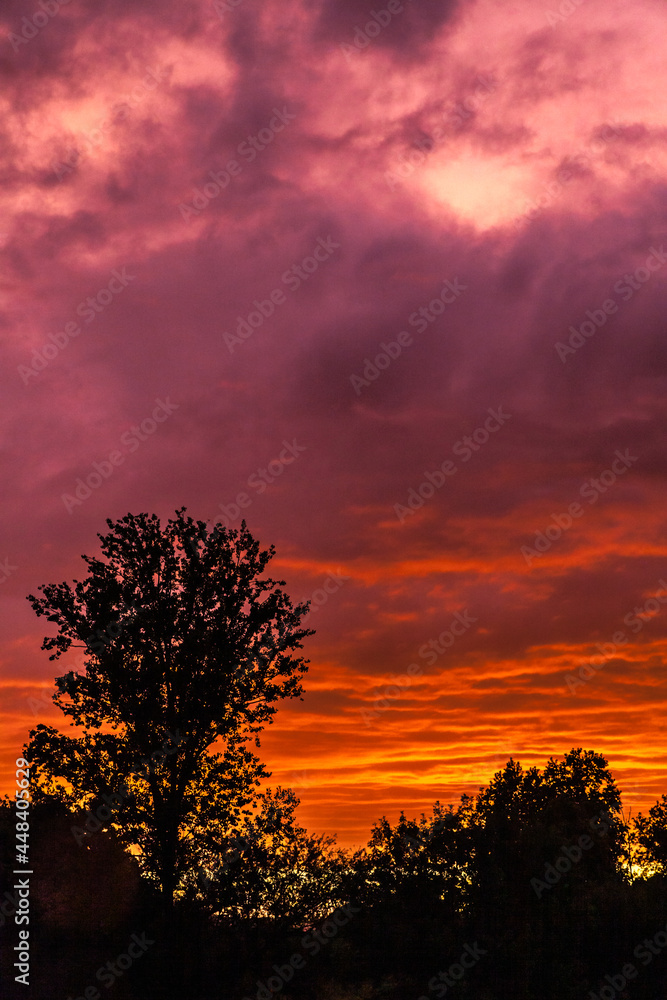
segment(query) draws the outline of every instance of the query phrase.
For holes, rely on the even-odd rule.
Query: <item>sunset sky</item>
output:
[[[303,825],[348,845],[366,843],[372,822],[385,814],[393,821],[477,790],[511,756],[533,765],[578,746],[604,752],[634,813],[667,792],[667,603],[667,524],[667,127],[664,114],[666,9],[663,0],[535,2],[531,0],[220,0],[46,1],[6,0],[0,15],[0,204],[3,478],[0,572],[2,605],[0,771],[2,792],[32,725],[64,719],[49,703],[54,675],[65,673],[73,656],[52,664],[40,647],[46,627],[24,598],[41,584],[83,577],[82,553],[96,555],[106,519],[146,511],[166,519],[184,504],[192,517],[241,523],[278,554],[270,567],[294,599],[315,598],[305,699],[284,704],[261,743],[273,783],[296,788]]]

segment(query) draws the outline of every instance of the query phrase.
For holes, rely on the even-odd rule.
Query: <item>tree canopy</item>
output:
[[[307,660],[293,654],[313,631],[299,627],[309,604],[292,604],[280,581],[262,575],[276,549],[262,550],[243,522],[238,531],[194,521],[181,507],[163,528],[157,515],[130,514],[115,522],[108,520],[109,533],[99,536],[103,558],[82,556],[88,571],[85,580],[40,586],[44,597],[28,596],[35,612],[57,626],[57,635],[45,637],[42,646],[54,661],[75,645],[84,648],[85,673],[70,671],[57,679],[55,702],[79,733],[70,737],[42,724],[32,731],[26,754],[37,769],[37,794],[51,795],[76,808],[86,807],[97,824],[111,825],[126,844],[138,846],[143,870],[158,882],[168,904],[189,870],[215,845],[255,799],[257,786],[267,772],[248,745],[273,718],[279,700],[300,697]]]

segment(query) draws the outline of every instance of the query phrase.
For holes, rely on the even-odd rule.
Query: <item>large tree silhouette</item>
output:
[[[281,582],[261,576],[275,549],[262,551],[243,521],[240,530],[212,529],[186,515],[182,507],[163,529],[156,515],[128,515],[116,522],[107,519],[109,534],[99,536],[104,559],[83,556],[89,572],[83,581],[40,586],[43,597],[28,596],[35,612],[57,625],[57,635],[45,638],[42,646],[55,660],[77,644],[85,650],[85,673],[69,672],[55,681],[60,692],[53,699],[80,733],[68,737],[52,727],[38,725],[26,750],[37,773],[37,791],[89,810],[87,823],[73,832],[79,841],[110,825],[126,845],[138,847],[143,870],[159,884],[168,911],[185,874],[198,866],[255,799],[256,787],[266,771],[248,745],[273,718],[278,700],[299,697],[308,660],[291,655],[313,631],[299,628],[308,604],[293,606]]]

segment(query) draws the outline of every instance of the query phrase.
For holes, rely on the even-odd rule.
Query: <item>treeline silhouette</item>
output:
[[[2,887],[2,982],[11,985],[6,996],[94,998],[93,989],[115,998],[236,998],[299,1000],[413,1000],[450,997],[456,1000],[559,1000],[624,997],[658,1000],[667,996],[667,795],[645,815],[628,820],[606,758],[597,752],[574,749],[540,769],[510,760],[476,796],[464,795],[457,806],[435,804],[430,815],[377,822],[364,850],[341,850],[332,837],[310,835],[297,821],[298,798],[287,788],[262,793],[258,805],[218,843],[207,867],[190,871],[174,899],[173,926],[168,932],[157,881],[146,876],[111,825],[113,817],[72,811],[55,796],[41,795],[32,808],[31,986],[29,992],[14,983],[12,948],[16,941],[11,899],[14,877],[15,811],[9,799],[0,808]],[[129,968],[115,963],[135,940]]]
[[[21,795],[29,784],[29,835],[18,832],[14,800],[0,806],[0,912],[2,995],[61,1000],[212,1000],[216,998],[306,1000],[506,1000],[611,1000],[618,995],[657,1000],[665,995],[667,804],[665,796],[646,816],[626,821],[618,789],[603,755],[578,748],[538,769],[511,760],[480,793],[416,819],[379,820],[364,850],[342,851],[332,837],[312,835],[297,822],[297,798],[288,788],[262,792],[269,776],[255,751],[283,700],[301,697],[308,663],[299,653],[312,630],[304,627],[309,602],[293,603],[280,581],[265,576],[275,548],[262,550],[243,520],[238,530],[194,520],[181,507],[164,526],[155,514],[127,514],[100,536],[102,558],[85,556],[84,579],[43,585],[27,600],[57,630],[41,643],[53,661],[82,650],[55,681],[54,703],[72,725],[65,731],[39,723],[23,749]],[[30,986],[15,981],[18,937],[16,869],[27,871],[30,864]]]

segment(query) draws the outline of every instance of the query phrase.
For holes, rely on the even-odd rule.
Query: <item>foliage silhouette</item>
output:
[[[250,924],[270,920],[278,929],[312,925],[346,901],[346,877],[348,863],[345,851],[335,848],[335,837],[310,835],[297,823],[295,811],[300,801],[291,790],[279,788],[274,792],[269,790],[260,796],[256,814],[245,818],[241,827],[228,837],[222,857],[212,858],[211,877],[198,880],[206,889],[198,896],[206,906],[223,917],[227,924]]]
[[[636,818],[634,824],[635,841],[639,849],[639,861],[664,875],[667,874],[667,795],[663,795],[659,801],[650,809],[647,816],[640,813]]]
[[[262,575],[275,550],[262,551],[243,521],[240,530],[208,529],[204,522],[191,519],[182,507],[163,529],[156,515],[130,514],[116,522],[107,519],[109,534],[99,536],[104,559],[83,556],[89,575],[82,581],[41,586],[44,597],[28,596],[36,613],[57,625],[57,636],[44,638],[43,646],[55,660],[77,644],[85,650],[86,674],[71,671],[58,678],[55,702],[82,734],[70,737],[42,724],[32,731],[26,754],[37,773],[36,796],[55,797],[71,808],[88,809],[89,823],[78,836],[94,835],[95,826],[112,827],[125,845],[136,847],[144,873],[159,884],[167,912],[187,874],[200,866],[253,802],[265,768],[247,745],[273,718],[278,700],[302,696],[301,679],[308,661],[292,655],[313,632],[299,627],[309,605],[294,606],[277,581]]]
[[[72,736],[38,725],[25,752],[32,762],[36,862],[45,874],[35,895],[34,926],[52,955],[58,979],[40,986],[45,996],[79,989],[97,963],[119,952],[135,923],[155,927],[156,949],[123,985],[127,996],[206,998],[228,992],[264,1000],[276,991],[293,1000],[322,996],[335,1000],[439,1000],[451,991],[456,1000],[577,1000],[583,996],[622,995],[620,968],[633,960],[638,973],[631,990],[635,1000],[664,997],[667,932],[667,795],[632,823],[624,818],[620,793],[603,754],[577,748],[537,769],[510,759],[478,793],[416,819],[378,820],[366,848],[350,852],[337,848],[333,837],[312,835],[296,821],[298,800],[290,789],[257,790],[266,772],[252,749],[282,699],[299,697],[307,662],[295,654],[311,631],[300,627],[308,605],[293,606],[279,582],[262,576],[275,550],[262,551],[246,528],[213,530],[186,516],[184,507],[162,528],[156,516],[126,515],[101,538],[103,559],[84,557],[89,572],[84,581],[43,586],[43,598],[29,596],[33,609],[58,627],[42,644],[57,659],[77,644],[85,650],[86,673],[59,676],[55,701],[77,730]],[[0,869],[5,877],[12,868],[12,811],[8,802],[0,808]],[[338,925],[330,918],[346,905],[351,919]],[[71,989],[65,966],[83,970]],[[463,955],[476,956],[472,966],[459,964]],[[153,903],[160,889],[163,914]],[[104,898],[90,903],[95,886]],[[0,971],[11,970],[3,952]]]
[[[575,748],[539,769],[510,760],[476,796],[463,795],[458,805],[436,806],[418,820],[401,815],[396,825],[384,817],[374,825],[367,847],[353,852],[337,849],[332,838],[309,835],[296,819],[298,800],[288,788],[263,792],[225,833],[199,845],[204,866],[186,875],[173,912],[177,931],[168,941],[180,981],[165,960],[168,954],[164,926],[152,903],[154,882],[141,878],[113,831],[99,830],[78,845],[70,830],[83,827],[83,816],[45,794],[34,807],[34,858],[39,876],[31,925],[51,978],[43,976],[37,996],[80,994],[92,971],[124,948],[130,932],[147,928],[158,943],[122,983],[123,997],[206,1000],[222,994],[264,1000],[275,991],[292,1000],[403,1000],[407,997],[435,1000],[566,1000],[628,994],[636,1000],[657,1000],[665,996],[667,897],[662,869],[667,826],[666,797],[631,827],[623,821],[620,793],[603,755]],[[6,876],[13,866],[13,810],[8,803],[0,809],[0,868]],[[629,875],[626,843],[634,837],[642,844],[638,857],[644,867]],[[353,918],[336,928],[329,918],[345,900]],[[628,961],[638,974],[626,991],[615,987]],[[591,843],[562,865],[554,862],[587,835]],[[480,956],[465,972],[458,960],[463,954]],[[12,960],[7,950],[1,970],[10,977]],[[298,969],[289,963],[293,955],[302,957]],[[545,883],[536,893],[531,881]]]

